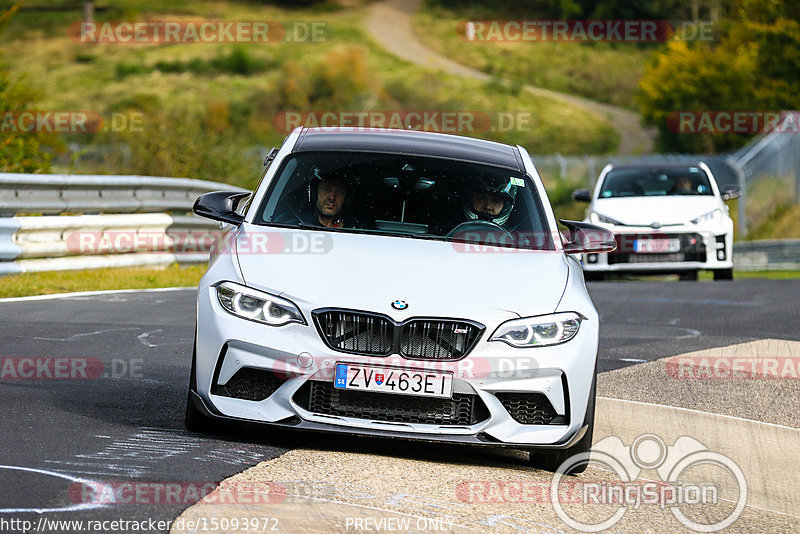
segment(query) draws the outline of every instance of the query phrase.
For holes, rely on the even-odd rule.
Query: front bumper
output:
[[[701,230],[692,227],[684,226],[658,230],[645,227],[616,227],[610,228],[614,233],[618,249],[610,253],[585,254],[582,258],[583,270],[589,272],[629,272],[672,273],[687,271],[732,269],[733,265],[732,250],[733,232]],[[680,250],[665,253],[637,252],[634,244],[636,240],[642,238],[675,239],[680,240]]]
[[[217,302],[214,289],[206,286],[198,292],[198,332],[196,340],[196,383],[195,402],[199,409],[211,417],[232,421],[260,423],[281,427],[342,433],[520,448],[561,448],[569,446],[585,434],[585,417],[595,370],[598,334],[597,315],[593,308],[581,311],[587,317],[575,338],[562,345],[519,350],[499,342],[485,342],[497,324],[487,324],[487,330],[469,355],[459,361],[433,362],[410,361],[396,354],[385,357],[372,357],[341,353],[326,346],[313,325],[292,324],[277,328],[244,320],[227,313]],[[325,413],[297,400],[298,392],[310,382],[331,386],[336,362],[398,367],[453,373],[453,394],[472,397],[485,408],[487,415],[479,420],[456,424],[395,420]],[[499,393],[535,394],[546,400],[555,415],[547,424],[521,424],[498,397]],[[279,379],[266,397],[255,400],[232,396],[226,387],[244,369],[272,374]],[[383,399],[405,396],[373,392]],[[302,309],[308,319],[311,310]]]
[[[383,430],[374,428],[360,429],[337,425],[308,421],[295,417],[273,422],[255,422],[251,420],[237,418],[224,415],[210,408],[199,394],[191,391],[190,400],[198,411],[208,418],[223,422],[234,424],[255,424],[263,428],[272,428],[313,432],[322,432],[350,436],[363,436],[435,443],[448,443],[468,445],[538,450],[543,449],[563,449],[571,447],[579,441],[589,429],[588,425],[584,425],[568,440],[551,444],[539,444],[535,446],[525,446],[500,442],[494,439],[489,434],[481,433],[472,435],[454,434],[442,434],[428,435],[394,430]]]

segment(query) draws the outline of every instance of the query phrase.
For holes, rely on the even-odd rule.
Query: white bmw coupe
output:
[[[340,434],[355,434],[528,450],[534,465],[555,470],[565,459],[590,449],[593,428],[598,344],[598,316],[585,287],[578,254],[610,252],[615,245],[611,232],[584,222],[563,221],[570,236],[567,240],[559,230],[541,180],[528,153],[521,147],[456,136],[403,130],[298,128],[268,158],[262,179],[253,194],[214,192],[199,197],[193,211],[225,224],[197,295],[197,326],[186,417],[187,429],[209,431],[222,421]]]

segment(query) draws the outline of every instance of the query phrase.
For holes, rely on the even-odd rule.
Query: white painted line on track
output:
[[[662,408],[666,408],[672,410],[689,412],[723,418],[769,426],[796,431],[800,429],[793,427],[754,420],[750,419],[704,411],[687,408],[638,401],[608,397],[599,396],[596,398],[605,400],[637,404]]]
[[[68,512],[95,509],[105,507],[107,504],[92,502],[86,503],[76,503],[65,507],[49,508],[0,508],[0,514],[7,513],[37,513]],[[77,477],[64,473],[60,473],[48,470],[28,467],[16,466],[0,465],[0,469],[29,472],[39,474],[50,476],[67,480],[74,484],[81,484],[85,486],[89,486],[96,489],[104,485],[101,483]]]
[[[168,288],[127,289],[111,290],[106,290],[75,292],[18,297],[0,298],[0,304],[7,303],[57,299],[78,297],[104,295],[122,293],[132,293],[137,292],[150,293],[191,290],[197,291],[197,287],[170,287]]]

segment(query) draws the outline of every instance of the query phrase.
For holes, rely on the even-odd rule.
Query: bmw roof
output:
[[[343,128],[305,128],[301,133],[294,147],[293,152],[308,151],[348,151],[371,152],[430,156],[498,166],[524,172],[524,166],[517,149],[509,145],[485,140],[453,135],[411,130],[367,128]]]

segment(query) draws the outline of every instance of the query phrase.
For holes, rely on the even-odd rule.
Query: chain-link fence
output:
[[[739,202],[739,221],[740,231],[745,235],[749,220],[759,222],[760,218],[772,214],[776,206],[792,203],[800,203],[800,128],[798,124],[799,115],[795,112],[784,112],[771,131],[760,135],[730,157],[730,162],[737,175],[743,194]]]

